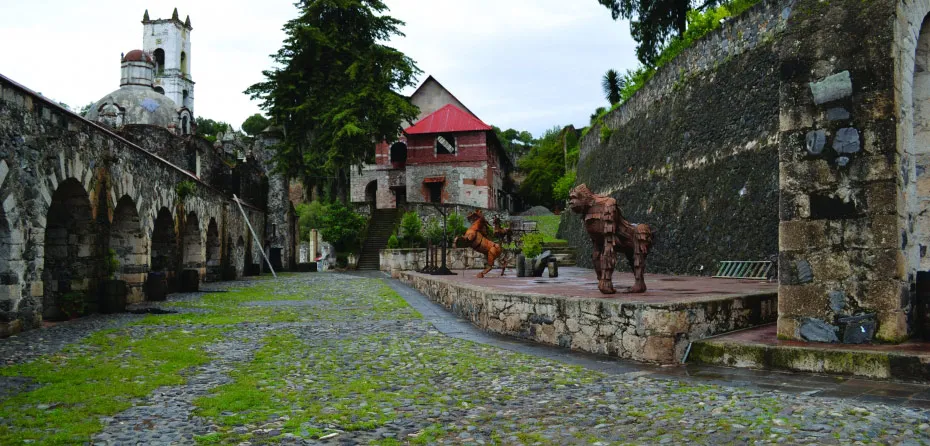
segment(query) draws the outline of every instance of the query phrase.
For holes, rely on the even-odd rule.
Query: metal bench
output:
[[[773,265],[772,261],[721,261],[717,273],[711,277],[718,278],[729,278],[752,279],[763,280],[767,279],[770,271]]]

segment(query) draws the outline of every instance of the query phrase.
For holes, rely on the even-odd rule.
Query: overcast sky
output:
[[[536,136],[556,125],[585,125],[594,109],[605,104],[599,81],[606,69],[625,70],[636,66],[634,48],[626,23],[614,22],[606,9],[593,0],[386,0],[391,15],[405,21],[405,36],[390,43],[415,60],[425,76],[433,75],[486,123],[529,131]],[[229,122],[238,128],[246,117],[261,110],[241,91],[262,78],[261,71],[271,66],[269,55],[277,51],[283,39],[282,24],[297,15],[292,0],[242,0],[179,2],[128,0],[0,0],[0,73],[42,94],[78,109],[119,87],[120,54],[142,46],[142,13],[148,8],[151,18],[169,18],[176,5],[182,20],[189,14],[192,24],[191,74],[195,84],[195,112],[200,116]]]

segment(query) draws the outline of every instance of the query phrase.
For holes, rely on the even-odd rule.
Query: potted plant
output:
[[[73,320],[83,315],[86,309],[86,305],[84,293],[77,291],[70,291],[59,296],[58,303],[59,308],[68,320]]]
[[[101,312],[106,314],[109,313],[116,313],[125,311],[126,306],[127,286],[125,281],[117,279],[116,276],[120,267],[120,263],[116,255],[115,250],[109,249],[105,258],[105,266],[107,275],[107,279],[103,283],[101,299]]]

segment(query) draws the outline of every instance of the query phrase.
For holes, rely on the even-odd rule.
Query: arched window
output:
[[[155,59],[156,67],[156,75],[160,75],[164,73],[165,57],[165,53],[163,49],[159,48],[152,53]]]
[[[182,51],[180,57],[180,66],[182,74],[182,75],[186,75],[188,70],[187,69],[187,58],[186,53]]]
[[[161,87],[156,87],[152,88],[158,93],[164,95],[165,93],[164,89]]]
[[[182,93],[182,106],[187,107],[189,107],[188,99],[189,95],[188,90],[183,90]]]
[[[395,142],[390,148],[390,163],[405,163],[407,159],[407,152],[408,146],[403,142]]]

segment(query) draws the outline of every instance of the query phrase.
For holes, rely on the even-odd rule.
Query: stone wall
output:
[[[218,268],[228,263],[233,244],[251,242],[241,214],[225,194],[178,167],[102,127],[72,113],[0,75],[0,287],[0,336],[37,326],[43,318],[61,318],[60,298],[78,292],[92,311],[97,307],[97,285],[106,278],[104,262],[108,248],[115,250],[121,266],[115,275],[129,284],[131,301],[142,299],[140,287],[156,256],[166,261],[165,270],[173,277],[183,268],[196,268],[204,277],[210,260]],[[245,213],[260,232],[266,219],[263,210],[245,204]],[[192,181],[196,187],[187,197],[179,197],[175,186],[182,181]]]
[[[920,244],[927,245],[926,236],[915,237],[913,211],[906,208],[907,185],[916,175],[908,149],[896,147],[896,96],[894,51],[895,2],[861,2],[851,0],[825,3],[807,0],[797,3],[779,47],[780,96],[779,159],[781,197],[779,237],[779,337],[791,339],[830,342],[899,341],[910,335],[915,261],[907,262]]]
[[[612,299],[566,297],[502,291],[443,280],[439,277],[405,271],[398,273],[401,280],[459,316],[486,330],[552,345],[628,359],[665,364],[677,364],[681,362],[691,341],[772,321],[776,314],[776,295],[768,294],[706,300],[702,302],[670,304],[649,304]]]
[[[385,272],[400,271],[413,271],[418,270],[426,266],[426,249],[386,249],[380,251],[379,258],[380,270]],[[447,267],[453,270],[483,268],[486,264],[486,256],[470,248],[447,248],[446,261]],[[508,265],[508,268],[513,269],[515,265]],[[441,248],[437,248],[437,253],[441,253]],[[439,259],[435,263],[440,264]]]
[[[656,233],[655,244],[647,261],[647,272],[699,275],[712,274],[721,260],[771,260],[777,255],[779,182],[778,177],[779,72],[775,36],[783,29],[790,10],[786,1],[765,1],[708,36],[659,71],[648,84],[621,107],[607,115],[603,123],[608,129],[602,139],[601,126],[595,126],[582,141],[582,157],[577,170],[577,184],[586,183],[592,190],[616,198],[627,220],[649,224]],[[561,217],[560,236],[579,248],[579,266],[591,267],[591,246],[578,215],[568,212]],[[629,268],[624,261],[619,268]]]

